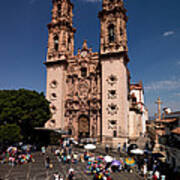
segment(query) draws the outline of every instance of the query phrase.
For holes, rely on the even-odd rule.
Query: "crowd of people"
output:
[[[60,147],[52,150],[52,151],[57,158],[60,164],[61,163],[66,164],[66,163],[70,164],[85,163],[86,165],[86,169],[85,173],[89,175],[93,176],[93,180],[97,180],[100,179],[104,180],[108,180],[112,179],[111,175],[115,172],[133,172],[133,171],[144,177],[145,179],[162,180],[166,179],[164,168],[162,168],[162,163],[156,158],[149,154],[139,155],[132,155],[131,153],[131,157],[130,157],[133,161],[132,165],[127,163],[126,162],[127,157],[120,157],[120,152],[128,153],[128,146],[125,144],[123,144],[122,149],[120,143],[117,146],[117,153],[119,153],[119,155],[118,159],[113,157],[112,156],[112,161],[108,162],[105,159],[106,156],[103,156],[99,154],[92,153],[91,151],[87,151],[85,150],[82,152],[77,151],[73,149],[73,143],[69,140],[64,140],[66,141],[62,141]],[[111,149],[108,144],[105,147],[105,153],[109,153]],[[71,176],[67,179],[69,180],[73,179],[75,171],[71,169]],[[111,163],[115,161],[119,161],[119,165],[113,166]]]
[[[26,164],[30,162],[34,162],[35,161],[32,156],[32,146],[25,145],[23,146],[12,146],[8,147],[5,151],[0,152],[0,163],[3,164],[7,163],[12,166],[19,165],[21,165]]]
[[[162,163],[157,157],[153,156],[153,154],[145,152],[144,154],[127,154],[131,151],[127,150],[129,146],[127,144],[123,144],[121,149],[121,145],[122,144],[118,143],[116,151],[116,157],[113,157],[107,154],[112,154],[112,150],[108,144],[105,147],[105,154],[98,153],[90,150],[84,149],[75,148],[76,143],[69,139],[65,139],[60,141],[60,146],[56,147],[51,147],[51,151],[57,159],[59,163],[63,165],[70,164],[77,164],[79,163],[86,167],[84,173],[89,176],[95,180],[112,180],[112,176],[115,172],[119,173],[124,172],[135,172],[144,177],[144,179],[161,180],[165,180],[167,177],[168,168],[165,163]],[[0,163],[7,163],[12,166],[26,164],[30,162],[34,162],[32,154],[32,146],[21,146],[17,147],[13,146],[8,147],[5,151],[0,153]],[[71,180],[75,179],[76,173],[74,169],[70,168],[66,176],[66,177],[62,177],[58,172],[54,173],[54,180],[63,180],[63,178],[66,178],[66,180]],[[53,168],[53,161],[52,163],[49,157],[45,146],[41,146],[41,152],[44,157],[45,163],[45,168]],[[123,151],[123,156],[121,155]],[[72,167],[71,165],[68,167]]]
[[[112,178],[110,176],[110,171],[108,170],[105,162],[103,156],[95,156],[95,154],[90,152],[90,151],[85,150],[82,152],[77,151],[73,149],[73,144],[71,141],[67,140],[68,141],[64,140],[66,141],[61,142],[61,146],[59,148],[53,149],[52,150],[52,151],[56,157],[59,163],[68,164],[72,164],[83,163],[87,165],[85,173],[89,175],[92,175],[94,180],[102,179],[105,180],[112,180]],[[75,172],[73,168],[70,168],[68,173],[67,175],[67,179],[69,180],[73,180],[75,176]],[[58,178],[62,180],[62,177],[56,173],[54,175],[54,179],[57,180],[58,180]]]

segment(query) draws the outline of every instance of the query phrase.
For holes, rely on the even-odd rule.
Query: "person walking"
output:
[[[59,180],[59,176],[58,172],[57,172],[53,174],[54,178],[54,180]]]
[[[147,165],[145,164],[144,163],[143,170],[144,179],[147,179]]]
[[[105,146],[105,151],[108,155],[109,151],[109,145],[107,143]]]
[[[123,150],[126,154],[126,142],[124,142],[123,146]]]
[[[75,169],[71,168],[70,167],[68,176],[67,180],[73,180],[74,178],[74,170]]]
[[[45,164],[46,168],[49,168],[50,163],[50,159],[48,155],[47,155],[45,160]]]
[[[120,153],[121,145],[122,144],[118,143],[117,148],[117,152]]]
[[[41,149],[42,155],[45,155],[46,151],[45,146],[42,146]]]

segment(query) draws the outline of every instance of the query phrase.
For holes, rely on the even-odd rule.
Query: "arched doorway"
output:
[[[78,138],[80,139],[84,138],[88,138],[90,135],[90,124],[89,119],[86,115],[82,115],[79,117],[78,126]]]

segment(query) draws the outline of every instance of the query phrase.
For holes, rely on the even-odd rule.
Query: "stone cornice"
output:
[[[76,28],[72,27],[71,25],[68,21],[62,20],[64,21],[60,21],[56,23],[52,23],[52,22],[48,24],[47,25],[48,29],[53,28],[57,26],[60,26],[58,27],[63,26],[64,26],[68,27],[71,31],[75,33],[76,32]]]
[[[42,63],[45,64],[47,66],[59,65],[64,64],[65,64],[66,66],[67,62],[66,60],[58,60],[54,61],[50,61]]]
[[[114,58],[119,57],[124,57],[125,58],[124,61],[126,65],[129,61],[130,61],[128,55],[126,51],[122,51],[124,52],[115,52],[103,54],[100,54],[100,61],[109,61],[111,56],[111,58],[114,57],[112,58],[116,57]]]
[[[125,8],[119,7],[115,7],[114,9],[108,10],[103,9],[103,10],[98,13],[98,16],[100,19],[104,17],[104,15],[115,14],[118,12],[122,12],[124,14],[124,18],[127,23],[128,19],[128,18],[126,14],[127,10]]]

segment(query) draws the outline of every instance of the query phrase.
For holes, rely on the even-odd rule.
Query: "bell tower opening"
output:
[[[110,24],[108,28],[108,35],[109,43],[115,42],[114,41],[115,39],[114,26],[113,24]]]
[[[54,38],[54,47],[55,51],[58,51],[59,47],[59,39],[58,35],[55,35]]]

